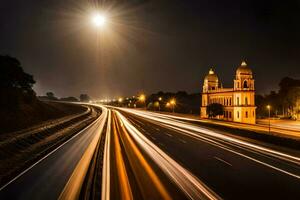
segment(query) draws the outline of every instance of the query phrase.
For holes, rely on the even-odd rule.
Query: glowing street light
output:
[[[146,107],[146,96],[143,94],[141,94],[138,98],[140,102],[144,103],[145,105],[144,106]]]
[[[107,19],[105,15],[98,13],[93,15],[91,19],[93,24],[97,27],[102,28],[100,27],[104,27],[107,22]]]
[[[171,99],[170,102],[170,103],[172,106],[172,111],[174,114],[174,109],[176,104],[176,100],[175,99]]]
[[[268,105],[267,106],[269,117],[269,134],[270,132],[270,128],[271,130],[270,123],[270,113],[271,107],[272,106]]]
[[[146,96],[143,94],[142,93],[139,97],[139,101],[144,102],[146,100]]]
[[[123,101],[123,98],[119,98],[118,101],[120,103],[124,102]]]
[[[162,101],[162,97],[159,97],[158,100],[161,101]]]

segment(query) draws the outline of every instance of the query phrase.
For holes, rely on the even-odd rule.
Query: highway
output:
[[[0,189],[0,199],[78,199],[93,156],[98,149],[100,138],[104,137],[102,170],[100,179],[102,184],[98,189],[103,200],[114,199],[300,199],[300,159],[299,154],[290,154],[280,150],[239,138],[213,131],[192,123],[178,119],[173,116],[139,110],[109,107],[102,107],[103,113],[95,122],[22,173],[6,185]]]

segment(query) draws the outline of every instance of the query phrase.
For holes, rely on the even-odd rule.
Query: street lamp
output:
[[[269,118],[269,134],[270,132],[271,127],[270,124],[270,114],[271,106],[269,105],[267,105],[268,112]]]
[[[171,106],[172,104],[172,109],[173,111],[172,112],[174,113],[174,109],[176,104],[176,100],[175,99],[171,99],[170,102]]]
[[[160,102],[162,101],[162,97],[160,97],[158,98],[159,102],[159,112],[161,109]]]
[[[146,96],[143,94],[141,94],[138,99],[139,99],[139,101],[145,104],[145,108],[146,106],[146,101],[145,103],[146,99]]]

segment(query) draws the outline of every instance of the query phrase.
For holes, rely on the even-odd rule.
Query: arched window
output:
[[[239,111],[237,111],[237,118],[239,118]]]
[[[248,105],[248,99],[249,98],[245,97],[245,105]]]
[[[245,80],[243,84],[243,88],[250,88],[248,86],[248,82]]]

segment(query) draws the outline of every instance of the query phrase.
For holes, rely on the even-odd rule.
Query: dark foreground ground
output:
[[[0,108],[0,134],[4,133],[17,131],[21,129],[27,128],[41,123],[50,120],[82,112],[86,109],[81,106],[71,104],[67,104],[52,102],[48,102],[36,101],[31,104],[23,104],[12,107],[11,108],[5,107]]]

